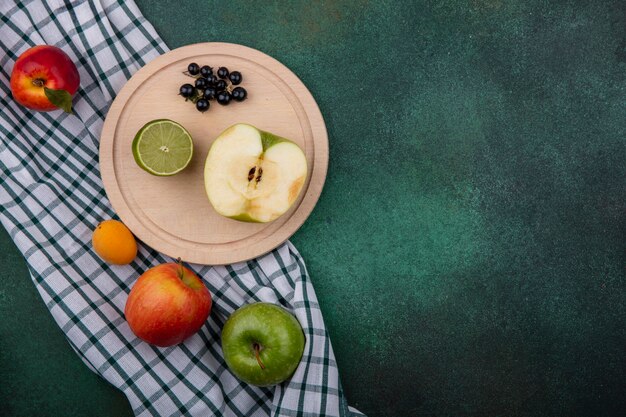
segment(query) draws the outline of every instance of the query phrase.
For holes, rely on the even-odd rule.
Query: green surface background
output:
[[[257,48],[283,62],[303,80],[319,103],[329,131],[331,158],[326,187],[312,216],[292,240],[307,262],[331,336],[348,400],[370,416],[622,416],[626,414],[625,381],[626,103],[626,3],[622,1],[507,1],[503,0],[429,1],[222,2],[137,0],[139,7],[171,48],[202,41],[234,42]],[[53,322],[29,278],[26,265],[6,233],[1,232],[0,249],[3,271],[0,283],[0,414],[19,416],[131,416],[125,397],[83,366]]]

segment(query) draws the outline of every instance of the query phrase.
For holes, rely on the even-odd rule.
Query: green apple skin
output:
[[[265,387],[281,383],[291,376],[299,364],[303,354],[305,343],[304,333],[297,319],[285,309],[275,304],[259,302],[246,305],[235,311],[227,320],[222,331],[222,348],[225,360],[231,372],[243,381],[256,386]],[[256,356],[255,347],[257,346],[260,364]]]
[[[259,130],[261,137],[263,151],[266,151],[273,146],[279,143],[284,142],[292,142],[289,140],[281,137],[265,131]]]
[[[235,220],[243,222],[252,223],[262,223],[262,222],[250,216],[249,214],[245,213],[241,213],[241,214],[233,216],[229,216],[229,218]]]

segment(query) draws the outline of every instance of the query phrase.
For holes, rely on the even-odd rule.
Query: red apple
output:
[[[125,308],[125,316],[132,331],[141,339],[152,344],[163,347],[170,346],[178,344],[198,331],[206,320],[211,310],[212,300],[210,293],[198,276],[180,263],[167,263],[151,268],[141,275],[131,290]]]
[[[16,101],[27,108],[42,111],[49,111],[61,108],[71,114],[71,101],[79,86],[80,80],[79,74],[76,66],[65,52],[55,46],[40,45],[31,48],[24,52],[16,61],[12,71],[10,83],[13,96]]]

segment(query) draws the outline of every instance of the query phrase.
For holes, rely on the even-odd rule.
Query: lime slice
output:
[[[160,119],[149,122],[140,129],[133,140],[132,147],[133,155],[137,164],[143,169],[151,174],[159,176],[171,176],[181,171],[188,165],[192,158],[193,154],[193,143],[190,134],[179,124],[171,120],[165,119]]]

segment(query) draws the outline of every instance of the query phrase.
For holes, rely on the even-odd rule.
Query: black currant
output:
[[[213,70],[210,66],[204,65],[206,66],[202,66],[199,71],[200,71],[200,75],[205,78],[208,78],[208,76],[213,74]]]
[[[217,102],[222,105],[227,105],[230,103],[231,99],[231,94],[226,91],[222,91],[218,93],[217,98]]]
[[[197,63],[190,63],[188,66],[187,70],[190,75],[196,75],[200,72],[200,68]]]
[[[215,87],[211,86],[208,86],[204,91],[203,96],[206,100],[210,100],[214,99],[217,94],[217,91]]]
[[[187,98],[191,97],[194,93],[194,87],[190,84],[185,84],[181,86],[179,91],[180,95],[186,98]]]
[[[229,73],[228,69],[225,67],[220,67],[217,72],[218,77],[224,79],[228,77]]]
[[[247,91],[242,87],[237,87],[233,89],[232,94],[232,99],[236,101],[240,102],[245,100],[247,96]]]
[[[226,89],[227,84],[225,80],[219,80],[214,84],[217,91],[222,91]]]
[[[230,82],[234,85],[239,85],[242,81],[242,74],[238,71],[234,71],[229,74],[229,76]]]
[[[207,84],[210,86],[214,86],[214,85],[218,80],[218,78],[214,75],[212,74],[207,77],[206,76],[207,82]]]
[[[208,85],[207,79],[201,77],[201,78],[196,79],[195,83],[195,87],[201,89],[203,89],[207,87]]]
[[[196,103],[196,109],[201,112],[204,112],[208,110],[210,106],[210,104],[208,100],[204,99],[199,99]]]

